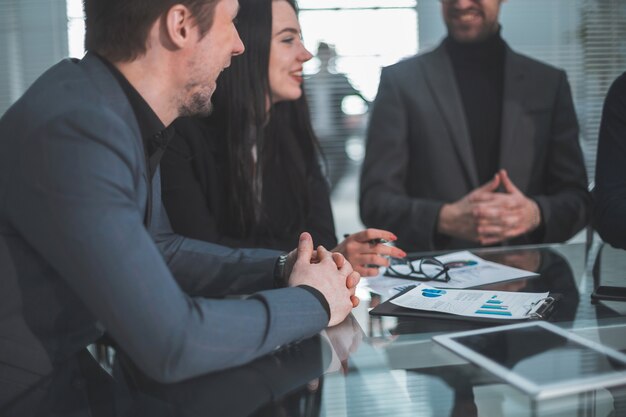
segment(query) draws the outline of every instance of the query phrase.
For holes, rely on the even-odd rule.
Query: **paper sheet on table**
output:
[[[536,273],[485,260],[467,251],[460,251],[436,257],[441,262],[451,267],[449,274],[451,278],[449,282],[427,281],[423,283],[439,288],[455,288],[460,289],[474,287],[522,278],[537,276]],[[383,295],[393,295],[403,290],[409,285],[415,285],[416,281],[407,279],[385,276],[382,272],[379,276],[363,279],[363,285],[375,293]],[[393,268],[399,272],[409,272],[409,267],[404,265],[398,265]],[[418,260],[413,262],[417,267]]]
[[[385,276],[381,273],[379,276],[373,277],[362,278],[359,284],[359,288],[362,288],[376,294],[384,295],[385,297],[394,295],[404,290],[409,286],[415,285],[417,281],[413,281],[399,278],[393,278]]]
[[[418,284],[415,288],[389,302],[406,308],[446,313],[470,317],[496,318],[505,320],[518,319],[525,319],[541,305],[541,301],[548,297],[549,293],[530,293],[474,290],[444,289],[435,288],[424,284]]]

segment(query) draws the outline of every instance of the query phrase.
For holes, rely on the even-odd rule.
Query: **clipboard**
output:
[[[470,317],[453,314],[423,310],[412,309],[399,306],[390,301],[415,288],[415,284],[407,287],[402,291],[376,307],[369,311],[369,314],[373,316],[389,316],[413,318],[422,318],[442,320],[447,320],[468,321],[489,324],[494,324],[517,323],[532,320],[545,320],[549,318],[554,309],[559,296],[551,296],[541,299],[542,304],[533,312],[530,312],[526,318],[520,319],[504,319],[489,317]]]

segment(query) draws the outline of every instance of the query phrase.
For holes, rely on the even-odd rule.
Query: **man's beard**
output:
[[[195,116],[204,117],[208,116],[211,112],[213,108],[211,101],[212,91],[199,91],[194,93],[179,105],[178,110],[179,117]],[[186,89],[186,91],[194,87],[189,86]]]

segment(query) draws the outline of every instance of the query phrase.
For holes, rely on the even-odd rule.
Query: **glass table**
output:
[[[599,390],[543,401],[534,401],[522,392],[433,342],[431,338],[437,334],[478,328],[486,324],[455,320],[420,319],[369,316],[369,310],[388,297],[360,291],[361,303],[347,320],[315,337],[289,346],[244,366],[208,375],[178,384],[165,385],[154,383],[142,375],[120,354],[116,363],[115,378],[105,372],[89,357],[84,358],[81,368],[92,368],[93,380],[84,380],[68,377],[67,371],[53,375],[33,393],[21,397],[0,414],[4,416],[40,415],[113,416],[325,416],[333,417],[400,416],[489,416],[626,416],[626,386]],[[612,302],[591,303],[590,296],[595,284],[626,285],[626,252],[599,245],[588,248],[583,244],[564,244],[477,250],[472,252],[486,259],[538,272],[540,277],[493,284],[490,289],[517,291],[550,292],[561,298],[549,319],[553,324],[626,353],[626,303]],[[68,404],[54,392],[65,385],[82,387],[86,385],[88,394],[84,401]],[[563,364],[550,364],[544,368],[546,373]],[[572,363],[567,366],[585,366],[585,363]],[[426,254],[411,254],[417,258]]]

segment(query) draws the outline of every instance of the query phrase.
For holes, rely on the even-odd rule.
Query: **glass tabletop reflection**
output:
[[[315,337],[288,346],[246,365],[176,384],[158,384],[143,375],[119,352],[112,369],[104,370],[91,355],[83,351],[79,369],[60,369],[12,401],[0,414],[4,416],[253,416],[437,416],[568,416],[577,415],[626,416],[626,387],[611,388],[538,402],[494,376],[431,341],[435,335],[484,327],[485,323],[454,320],[378,317],[369,315],[369,310],[390,297],[361,291],[361,304],[347,320]],[[477,250],[471,252],[488,260],[539,273],[538,277],[501,283],[484,288],[507,291],[548,292],[560,299],[548,321],[581,336],[626,353],[626,306],[616,302],[591,303],[590,295],[595,285],[626,285],[626,252],[599,246],[588,248],[583,244],[566,244]],[[78,391],[87,393],[82,396],[72,395]],[[411,254],[416,258],[426,254]]]

